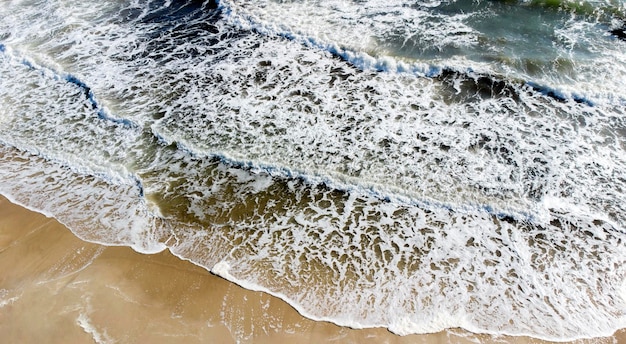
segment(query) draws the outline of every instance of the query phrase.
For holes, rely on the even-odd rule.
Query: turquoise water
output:
[[[618,1],[573,2],[531,1],[221,1],[217,2],[131,1],[3,1],[0,16],[0,194],[58,219],[83,239],[110,245],[126,245],[146,254],[166,249],[246,288],[266,291],[286,300],[307,317],[355,327],[382,326],[400,334],[433,332],[458,326],[477,333],[526,335],[555,341],[609,335],[626,324],[625,167],[626,43],[611,32],[623,27],[625,4]]]

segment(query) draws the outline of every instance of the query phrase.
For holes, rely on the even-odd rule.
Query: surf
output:
[[[619,42],[608,34],[608,23],[562,9],[481,2],[432,2],[408,6],[401,0],[389,4],[238,2],[75,3],[70,1],[40,7],[25,3],[2,9],[5,20],[0,26],[0,123],[2,194],[19,203],[59,219],[83,239],[109,245],[125,245],[146,253],[168,250],[244,287],[280,296],[308,317],[354,327],[385,327],[399,334],[431,332],[457,326],[479,333],[526,335],[553,341],[602,336],[624,327],[623,279],[624,188],[623,89],[616,86],[625,65]],[[503,35],[515,49],[488,56],[470,53],[495,39],[484,35],[489,20],[509,6],[536,19],[545,15],[555,46],[537,46],[534,55],[549,50],[549,57],[520,56],[513,39],[524,32],[506,27]],[[405,36],[436,22],[447,29],[427,32],[428,37]],[[546,72],[555,62],[562,67],[559,76]],[[400,36],[387,35],[400,28]]]

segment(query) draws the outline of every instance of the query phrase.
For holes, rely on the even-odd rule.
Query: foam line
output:
[[[407,63],[390,56],[375,57],[366,52],[352,50],[335,44],[322,41],[313,37],[309,37],[290,31],[282,31],[257,22],[250,16],[236,12],[233,8],[221,0],[217,0],[218,8],[231,22],[237,26],[263,35],[279,37],[302,44],[307,47],[323,50],[363,71],[373,71],[391,73],[405,73],[420,77],[437,78],[453,73],[470,77],[475,74],[485,77],[496,79],[494,76],[490,76],[488,71],[476,71],[471,67],[462,68],[451,66],[422,63]],[[529,80],[524,80],[521,84],[527,85],[535,91],[545,96],[562,102],[570,100],[590,106],[595,106],[595,102],[586,97],[561,90]]]
[[[616,60],[616,69],[624,65],[622,54],[600,44],[610,56],[586,69],[576,57],[563,59],[566,76],[524,73],[516,62],[497,60],[518,57],[516,50],[483,63],[466,54],[421,59],[420,50],[400,51],[396,40],[426,24],[430,9],[420,9],[413,26],[399,20],[415,13],[400,0],[379,5],[375,1],[314,3],[261,1],[177,2],[156,0],[145,3],[55,3],[44,8],[22,3],[0,8],[7,18],[2,26],[10,38],[1,48],[5,109],[0,109],[1,140],[5,140],[0,190],[30,206],[55,215],[86,240],[130,247],[147,253],[169,248],[173,253],[243,285],[280,296],[309,317],[358,326],[383,326],[402,334],[456,327],[561,340],[611,332],[624,323],[624,210],[623,151],[624,113],[614,102],[624,97],[620,89],[593,104],[579,104],[564,96],[583,94],[595,100],[611,73],[584,85],[576,81],[610,69],[606,61]],[[476,30],[464,24],[468,16],[453,14],[429,35],[443,35],[471,50]],[[587,22],[564,31],[562,39],[575,45],[596,38]],[[385,16],[371,32],[349,31],[356,24],[342,19],[368,21],[375,10]],[[373,41],[351,44],[354,35],[383,39],[391,50]],[[230,6],[239,13],[224,14],[206,8]],[[26,54],[57,71],[20,58]],[[322,14],[301,27],[295,21],[317,15]],[[433,49],[420,38],[407,43]],[[106,111],[105,105],[117,116],[131,119],[130,126]],[[459,2],[446,2],[446,10],[457,11]],[[327,24],[323,36],[309,29]],[[399,36],[383,35],[400,28]],[[47,58],[64,62],[61,68]],[[43,26],[51,31],[32,32]]]
[[[586,105],[592,107],[596,104],[591,100],[585,97],[574,94],[567,94],[557,89],[542,85],[532,81],[525,81],[525,85],[542,94],[545,96],[552,98],[558,101],[563,102],[570,100],[570,99],[578,103]]]
[[[310,313],[301,305],[292,301],[289,297],[281,293],[276,292],[263,286],[235,277],[230,273],[231,265],[226,261],[220,261],[211,268],[199,265],[214,274],[229,281],[249,290],[267,293],[284,301],[291,305],[298,313],[307,318],[317,321],[325,321],[333,323],[339,326],[345,326],[355,329],[359,329],[381,327],[386,328],[391,332],[403,336],[418,333],[423,334],[440,332],[453,327],[460,327],[468,331],[475,333],[489,334],[495,336],[526,336],[546,341],[563,342],[582,340],[593,338],[584,335],[568,338],[558,338],[547,336],[539,336],[535,333],[525,332],[491,331],[478,327],[472,325],[471,321],[463,319],[459,319],[449,315],[439,315],[439,324],[430,324],[426,329],[422,326],[416,328],[408,319],[406,324],[395,324],[394,328],[386,324],[372,324],[364,325],[351,319],[340,319],[325,317],[320,317]],[[606,337],[611,336],[614,332],[610,330],[602,334]],[[176,256],[184,260],[189,260],[179,256],[174,252],[171,252]]]
[[[139,130],[141,126],[128,119],[122,118],[118,118],[110,114],[106,107],[102,106],[89,86],[83,81],[78,78],[78,77],[68,73],[56,71],[54,69],[40,65],[26,57],[19,57],[12,53],[12,51],[3,44],[0,43],[0,51],[11,58],[19,61],[23,65],[32,70],[39,71],[44,76],[51,77],[56,80],[63,80],[78,87],[82,90],[85,97],[90,103],[92,108],[100,119],[119,124],[129,129]]]
[[[139,125],[131,120],[112,116],[106,108],[100,104],[91,88],[83,81],[71,74],[62,72],[58,72],[50,68],[42,66],[25,57],[18,57],[12,53],[11,49],[5,45],[0,43],[0,53],[3,53],[10,58],[18,61],[31,70],[40,72],[42,76],[52,78],[53,80],[64,81],[79,88],[91,105],[92,110],[96,113],[99,119],[117,124],[129,130],[138,131],[141,129]],[[109,182],[115,182],[114,177],[106,172],[87,171],[83,168],[75,166],[68,162],[47,155],[40,151],[35,151],[6,142],[0,139],[1,144],[8,147],[13,147],[23,151],[27,151],[44,159],[56,162],[75,172],[90,175]],[[133,184],[137,187],[139,198],[144,199],[144,187],[140,177],[134,173],[129,173],[123,178],[128,178],[125,183]]]
[[[431,210],[437,209],[460,213],[473,213],[477,212],[489,214],[499,219],[513,219],[520,222],[535,223],[541,220],[542,216],[523,211],[497,209],[487,204],[473,204],[462,205],[445,203],[427,199],[418,199],[391,192],[386,192],[379,190],[374,186],[361,185],[339,181],[327,176],[309,174],[305,172],[278,166],[264,164],[253,161],[246,161],[234,159],[224,152],[203,152],[187,147],[183,143],[170,140],[159,134],[153,127],[153,133],[162,144],[168,145],[175,144],[178,149],[194,157],[213,159],[227,166],[241,169],[253,173],[264,172],[271,176],[292,180],[300,180],[312,186],[319,186],[347,193],[356,192],[367,195],[384,202],[392,202]]]
[[[115,179],[112,175],[101,172],[87,171],[84,169],[72,165],[65,161],[62,161],[53,157],[47,156],[44,154],[13,145],[0,139],[0,145],[6,147],[12,147],[20,151],[28,153],[43,159],[49,162],[59,164],[60,167],[65,168],[72,172],[82,175],[87,175],[101,180],[114,185],[119,184],[120,180]],[[120,184],[134,185],[136,187],[137,199],[141,202],[146,203],[145,194],[145,188],[141,179],[135,172],[124,177],[129,178]],[[32,211],[40,213],[50,218],[57,218],[53,213],[31,207],[26,203],[19,201],[9,193],[3,193],[1,194],[13,203]],[[106,243],[102,243],[101,244],[106,245]]]
[[[220,0],[217,0],[218,4],[217,8],[223,13],[224,17],[231,21],[235,25],[245,30],[249,30],[263,35],[280,37],[303,44],[308,47],[326,51],[339,58],[362,70],[373,70],[381,72],[400,73],[407,73],[419,76],[434,77],[438,76],[441,72],[442,68],[438,66],[426,64],[409,64],[398,61],[390,57],[386,58],[376,58],[365,52],[356,51],[341,47],[338,45],[321,41],[312,37],[306,37],[290,31],[277,31],[256,22],[250,17],[237,13],[229,6]],[[244,17],[240,20],[238,17]]]

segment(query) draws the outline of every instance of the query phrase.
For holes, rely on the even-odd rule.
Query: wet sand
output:
[[[82,241],[57,221],[13,204],[0,196],[0,342],[7,343],[299,343],[546,343],[532,338],[477,335],[456,329],[428,335],[397,336],[384,329],[370,329],[358,330],[340,327],[330,323],[313,321],[303,317],[282,300],[263,293],[250,291],[215,276],[203,269],[177,258],[167,251],[153,255],[140,254],[127,247],[107,247]],[[626,343],[626,331],[621,330],[612,337],[580,341],[575,343]]]

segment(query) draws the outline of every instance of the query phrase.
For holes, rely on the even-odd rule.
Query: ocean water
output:
[[[277,295],[308,317],[354,327],[385,327],[398,334],[427,333],[458,327],[479,333],[522,335],[557,341],[610,335],[626,325],[626,44],[619,36],[626,24],[626,4],[621,0],[472,0],[384,1],[364,0],[74,1],[0,1],[0,193],[20,204],[58,219],[82,239],[109,245],[127,245],[144,254],[168,250],[244,287]]]

